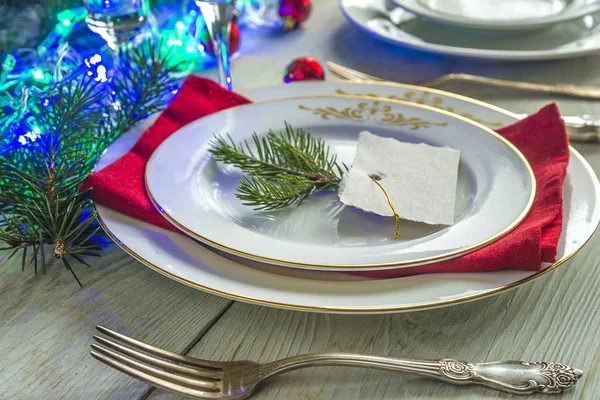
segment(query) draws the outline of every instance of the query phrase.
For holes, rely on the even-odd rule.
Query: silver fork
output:
[[[452,359],[443,359],[432,361],[422,361],[352,354],[336,353],[312,354],[292,357],[264,364],[247,361],[218,362],[202,360],[173,353],[144,343],[98,325],[96,329],[107,337],[93,335],[96,343],[92,343],[91,355],[106,364],[122,372],[156,387],[190,397],[204,399],[245,399],[252,395],[263,381],[281,373],[301,368],[320,366],[349,366],[379,369],[428,377],[458,385],[479,385],[514,394],[527,395],[537,393],[559,393],[574,386],[584,372],[561,363],[508,361],[481,363],[469,363]]]
[[[574,142],[596,142],[600,141],[600,120],[587,115],[579,116],[562,116],[567,128],[570,140]],[[435,87],[451,80],[464,80],[489,84],[495,83],[496,86],[508,87],[522,89],[527,85],[531,86],[531,90],[538,89],[545,93],[555,93],[549,88],[557,85],[547,85],[531,84],[523,82],[506,81],[463,74],[449,74],[432,81],[420,85],[430,87]],[[385,80],[344,66],[333,62],[327,62],[328,69],[335,74],[347,80],[358,82],[372,81],[379,82],[385,82]],[[577,87],[574,85],[562,85],[574,88],[593,88],[591,87]],[[523,118],[527,116],[525,113],[518,115]],[[600,98],[600,88],[597,88],[598,94],[598,98]],[[545,86],[545,90],[541,90],[541,86]],[[465,79],[458,79],[461,77]]]
[[[545,84],[490,78],[481,76],[459,73],[452,73],[443,75],[433,80],[421,83],[420,86],[433,87],[438,87],[450,81],[460,81],[514,89],[520,90],[559,95],[595,100],[600,100],[600,86],[581,85],[569,84]],[[345,75],[352,76],[356,79],[363,80],[382,80],[375,77],[329,61],[327,64],[329,70],[341,76]]]

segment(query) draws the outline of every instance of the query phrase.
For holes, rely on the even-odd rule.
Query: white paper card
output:
[[[425,144],[404,143],[394,139],[375,136],[369,132],[365,131],[359,133],[358,149],[353,164],[341,183],[338,194],[342,203],[384,216],[393,216],[393,213],[382,190],[369,175],[375,175],[381,178],[379,182],[387,191],[399,215],[403,219],[431,224],[452,225],[454,221],[455,201],[460,155],[460,151],[446,147],[436,147]]]

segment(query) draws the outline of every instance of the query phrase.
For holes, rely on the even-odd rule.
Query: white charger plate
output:
[[[535,195],[535,177],[526,159],[512,144],[489,128],[470,120],[439,109],[400,100],[381,100],[352,96],[325,96],[273,100],[231,108],[195,121],[181,128],[162,143],[148,161],[146,172],[146,190],[159,211],[178,228],[202,242],[232,254],[258,261],[297,268],[324,270],[376,270],[412,266],[455,257],[486,245],[510,232],[528,213]],[[391,137],[404,142],[425,143],[435,146],[452,148],[461,151],[455,211],[455,223],[450,226],[437,226],[401,220],[402,238],[394,240],[393,217],[382,217],[343,205],[335,192],[326,192],[311,196],[299,206],[273,211],[254,211],[234,196],[242,174],[238,169],[215,162],[210,152],[214,135],[229,136],[236,143],[251,139],[252,134],[264,135],[272,129],[277,132],[283,131],[285,122],[323,139],[340,162],[351,165],[355,155],[359,131],[367,130],[380,137]],[[375,187],[373,195],[383,195]]]
[[[508,290],[530,281],[551,271],[564,263],[585,245],[596,229],[600,220],[600,183],[591,167],[577,151],[571,148],[569,164],[563,190],[564,224],[558,248],[558,262],[544,265],[541,271],[506,270],[482,273],[427,274],[395,279],[374,280],[352,276],[342,272],[320,272],[265,265],[229,258],[205,247],[187,236],[171,232],[126,216],[96,203],[100,222],[109,236],[128,253],[147,266],[176,281],[209,293],[240,301],[279,308],[318,312],[353,313],[379,313],[402,312],[446,306],[482,298]],[[482,102],[442,91],[399,84],[302,82],[293,84],[247,89],[240,92],[255,102],[295,96],[340,94],[358,94],[402,99],[431,105],[467,116],[495,129],[519,121],[515,114]],[[98,165],[99,170],[114,161],[130,149],[143,131],[153,120],[149,119],[120,138],[110,147]]]
[[[562,59],[592,54],[600,51],[600,14],[589,15],[569,22],[557,23],[546,29],[528,32],[505,32],[507,33],[478,31],[445,25],[421,19],[399,7],[388,5],[387,0],[340,0],[341,9],[346,18],[353,24],[370,35],[393,44],[433,53],[488,60],[509,61]]]
[[[526,30],[537,29],[583,17],[596,12],[600,10],[600,1],[596,0],[469,0],[391,0],[398,6],[420,17],[446,24],[470,28],[493,30]]]

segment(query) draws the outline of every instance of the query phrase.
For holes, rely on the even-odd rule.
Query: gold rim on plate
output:
[[[313,270],[372,270],[391,269],[397,267],[415,266],[427,263],[451,259],[468,253],[483,247],[505,236],[517,227],[528,214],[532,206],[536,192],[536,180],[532,169],[528,161],[518,149],[509,141],[488,127],[462,116],[430,106],[410,102],[402,100],[388,99],[381,99],[378,101],[423,109],[450,117],[473,125],[503,143],[519,157],[528,173],[531,184],[531,190],[529,198],[522,212],[502,231],[487,239],[459,250],[450,251],[439,255],[403,261],[374,264],[318,264],[278,259],[251,253],[234,248],[215,241],[194,231],[163,209],[154,196],[149,184],[148,167],[153,160],[160,146],[155,150],[146,163],[145,176],[145,185],[147,193],[152,203],[162,216],[179,229],[188,235],[206,244],[231,254],[256,261]],[[259,104],[273,103],[290,100],[329,98],[340,98],[360,100],[373,100],[374,97],[354,95],[319,95],[315,96],[302,96],[268,100],[235,106],[209,115],[217,115],[236,109],[244,108]]]
[[[531,281],[554,270],[570,259],[589,242],[600,221],[596,221],[596,227],[580,245],[569,253],[562,256],[559,260],[545,268],[527,277],[503,286],[483,291],[477,294],[467,295],[450,300],[435,301],[414,305],[370,308],[364,308],[358,309],[354,308],[303,306],[286,303],[269,301],[256,298],[238,295],[214,289],[180,277],[144,258],[128,247],[111,231],[103,220],[99,213],[96,213],[97,220],[105,232],[121,249],[146,266],[163,275],[178,282],[201,291],[233,300],[254,304],[300,311],[335,312],[350,314],[383,313],[424,310],[434,308],[453,305],[484,298],[512,289]],[[359,82],[340,82],[344,83],[351,83],[359,86],[363,84],[371,84],[379,86],[387,86],[418,90],[424,92],[435,93],[457,99],[489,109],[493,110],[513,118],[517,121],[521,119],[518,115],[494,105],[475,99],[441,90],[393,82],[363,81]],[[569,151],[582,160],[586,168],[595,181],[596,187],[600,187],[600,181],[589,165],[577,150],[569,145]],[[278,86],[280,85],[265,85],[263,86],[255,86],[249,89]],[[370,98],[385,99],[381,97],[370,96]],[[389,278],[393,279],[405,279],[403,278]]]

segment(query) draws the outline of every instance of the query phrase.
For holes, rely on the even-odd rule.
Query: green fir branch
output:
[[[319,188],[313,182],[298,176],[290,175],[289,176],[283,175],[277,177],[277,179],[266,179],[256,175],[242,176],[236,195],[245,205],[253,207],[257,210],[273,210],[296,205],[300,205],[302,201],[315,192]]]
[[[338,164],[336,155],[331,153],[323,139],[314,136],[302,129],[295,129],[286,122],[284,132],[276,133],[271,130],[266,135],[261,137],[254,133],[250,141],[246,140],[236,144],[231,137],[216,136],[211,143],[210,151],[215,160],[238,167],[249,176],[242,176],[236,195],[246,205],[251,206],[258,210],[272,210],[301,204],[304,199],[319,190],[336,190],[347,167]]]
[[[96,214],[85,192],[80,191],[80,186],[92,172],[98,159],[110,143],[139,121],[160,110],[168,103],[179,81],[172,77],[176,67],[169,64],[168,56],[160,52],[160,46],[150,44],[132,50],[124,55],[118,74],[112,82],[101,85],[84,75],[60,84],[48,92],[34,98],[27,98],[27,92],[23,97],[24,108],[5,122],[1,128],[3,140],[0,149],[0,240],[6,244],[0,250],[11,251],[10,258],[20,251],[22,268],[31,263],[36,274],[40,265],[44,274],[47,259],[45,247],[50,247],[55,258],[59,259],[81,286],[69,259],[85,264],[84,256],[97,256],[106,241],[96,221]],[[39,125],[41,133],[24,146],[16,141],[26,113]]]

